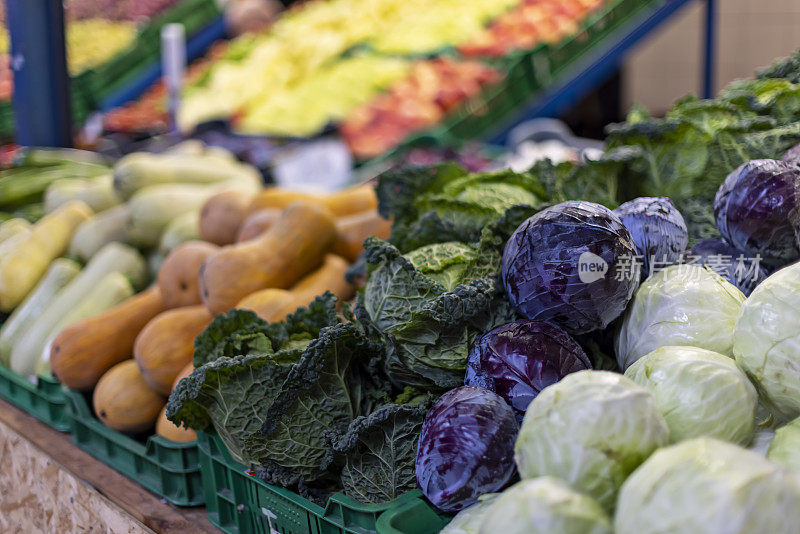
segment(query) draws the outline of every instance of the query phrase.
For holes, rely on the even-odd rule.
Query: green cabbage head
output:
[[[481,495],[478,502],[462,510],[453,517],[452,521],[441,530],[438,534],[479,534],[479,530],[482,522],[491,506],[499,495],[496,493]]]
[[[653,534],[676,533],[699,534],[796,534],[800,525],[800,484],[795,476],[785,469],[753,452],[723,441],[710,438],[696,438],[657,451],[628,478],[621,489],[614,522],[615,534]]]
[[[767,459],[800,473],[800,417],[776,430],[774,435],[770,441],[767,453]]]
[[[666,268],[649,277],[638,289],[625,314],[615,345],[618,364],[623,371],[638,359],[662,346],[694,346],[728,355],[732,353],[734,324],[745,297],[742,292],[710,269],[696,265],[675,265]]]
[[[479,534],[611,534],[611,523],[607,515],[598,503],[589,497],[575,491],[562,481],[551,477],[541,477],[521,481],[503,492],[489,507],[481,523]]]
[[[694,347],[667,346],[659,348],[636,361],[626,370],[625,375],[651,393],[669,428],[671,441],[676,442],[702,436],[713,437],[746,446],[752,440],[758,398],[755,389],[743,372],[739,369],[731,358],[718,353]]]
[[[742,307],[734,328],[733,351],[737,363],[747,374],[754,383],[762,398],[779,420],[787,421],[800,416],[800,262],[777,271],[756,287]]]
[[[562,479],[578,491],[595,499],[607,510],[613,509],[617,492],[625,478],[656,449],[668,443],[668,427],[653,398],[646,390],[618,373],[590,370],[569,374],[559,382],[544,389],[528,407],[515,446],[515,459],[522,479],[550,476]]]

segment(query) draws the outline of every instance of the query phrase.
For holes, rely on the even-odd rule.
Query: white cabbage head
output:
[[[604,371],[582,371],[568,375],[558,382],[544,389],[529,405],[515,445],[515,459],[522,479],[550,476],[562,479],[575,489],[595,499],[607,510],[613,509],[618,489],[627,476],[657,448],[668,443],[668,427],[653,398],[646,390],[620,374]]]
[[[800,484],[795,476],[784,468],[765,459],[757,453],[723,441],[710,438],[696,438],[657,451],[626,480],[621,489],[614,522],[615,534],[661,534],[665,533],[708,534],[797,534],[800,523]]]
[[[621,327],[616,339],[615,350],[619,367],[624,370],[639,358],[663,346],[694,346],[727,355],[732,355],[734,324],[745,297],[742,292],[710,269],[696,265],[673,265],[662,270],[649,277],[639,288],[625,313]]]
[[[612,534],[611,521],[599,504],[591,498],[575,491],[562,481],[551,477],[541,477],[521,481],[503,492],[499,496],[488,508],[481,523],[479,534]]]
[[[735,325],[733,339],[733,353],[739,366],[746,372],[777,419],[787,421],[800,416],[800,262],[775,272],[757,286],[743,305]]]
[[[694,347],[666,346],[653,351],[635,362],[626,370],[625,375],[651,393],[669,428],[671,442],[677,442],[697,437],[713,437],[746,446],[753,438],[756,410],[758,397],[754,387],[730,357],[711,351]]]

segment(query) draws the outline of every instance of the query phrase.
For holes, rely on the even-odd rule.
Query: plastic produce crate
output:
[[[388,510],[379,517],[377,523],[377,534],[437,534],[450,520],[449,518],[438,514],[426,501],[419,497],[414,499],[410,499],[394,508]]]
[[[501,82],[487,87],[479,94],[467,100],[451,115],[444,121],[444,129],[451,138],[459,140],[469,140],[479,138],[488,133],[505,119],[515,112],[521,104],[525,103],[540,87],[531,84],[527,70],[524,56],[516,55],[505,59],[502,69],[506,71],[506,75]]]
[[[93,98],[97,102],[118,88],[126,86],[139,76],[140,72],[152,64],[160,61],[161,48],[160,33],[163,26],[172,23],[180,23],[184,25],[187,39],[212,21],[221,16],[221,12],[215,0],[184,0],[157,17],[139,32],[131,46],[104,64],[85,71],[76,77],[83,84],[90,85]]]
[[[198,454],[197,442],[176,443],[159,436],[151,436],[143,443],[107,427],[94,417],[83,395],[77,391],[67,390],[68,412],[71,424],[71,437],[74,444],[92,456],[132,479],[149,490],[178,506],[195,506],[204,504],[204,494]]]
[[[653,5],[662,3],[666,0],[612,0],[595,12],[589,15],[586,20],[582,23],[579,31],[556,44],[540,46],[524,55],[531,82],[540,85],[545,86],[549,84],[565,70],[572,66],[598,43],[616,32],[632,18],[645,9],[649,9]]]
[[[31,380],[16,373],[5,367],[0,366],[0,397],[40,420],[55,429],[61,431],[68,431],[71,426],[70,419],[67,413],[67,400],[65,392],[60,383],[55,378],[41,377]]]
[[[250,473],[246,467],[233,460],[226,448],[216,436],[198,433],[198,444],[203,475],[208,520],[223,531],[230,534],[271,534],[276,532],[280,534],[374,534],[380,531],[377,526],[381,518],[394,509],[416,502],[424,503],[418,490],[407,493],[388,503],[376,504],[364,504],[353,500],[341,493],[334,494],[324,508],[284,488],[268,485]],[[422,531],[418,533],[409,530],[409,534],[427,534]]]

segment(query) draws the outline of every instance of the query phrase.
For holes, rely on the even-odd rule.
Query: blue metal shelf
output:
[[[529,103],[514,119],[507,122],[485,138],[491,143],[505,145],[511,129],[522,122],[539,117],[558,117],[576,104],[586,95],[614,73],[620,66],[626,55],[641,39],[670,19],[693,0],[665,0],[664,2],[644,11],[625,26],[588,50],[585,57],[559,76],[552,84],[531,99]],[[706,16],[704,48],[703,94],[706,98],[713,96],[714,54],[715,0],[703,0],[707,5]]]
[[[145,69],[127,86],[105,97],[100,103],[100,111],[107,111],[138,98],[162,76],[162,66],[160,61],[156,61]],[[192,61],[202,56],[214,42],[226,36],[225,24],[223,18],[219,18],[206,26],[188,39],[186,51],[188,61]]]

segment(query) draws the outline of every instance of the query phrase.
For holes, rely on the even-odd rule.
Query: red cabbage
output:
[[[475,503],[480,495],[499,491],[510,481],[515,472],[514,445],[519,428],[512,408],[496,394],[483,388],[471,386],[463,386],[452,390],[440,397],[426,416],[419,439],[415,468],[417,482],[423,493],[436,507],[447,512],[455,512]]]
[[[504,287],[511,303],[521,315],[528,319],[553,322],[574,336],[604,328],[622,313],[638,286],[641,271],[633,261],[637,253],[631,233],[611,210],[595,203],[579,201],[567,201],[539,212],[524,222],[508,240],[503,254],[501,270]]]
[[[480,386],[497,393],[509,403],[520,420],[530,403],[542,390],[570,373],[591,368],[590,361],[578,343],[559,327],[545,322],[522,320],[496,328],[477,339],[469,358],[465,381],[467,385]]]

